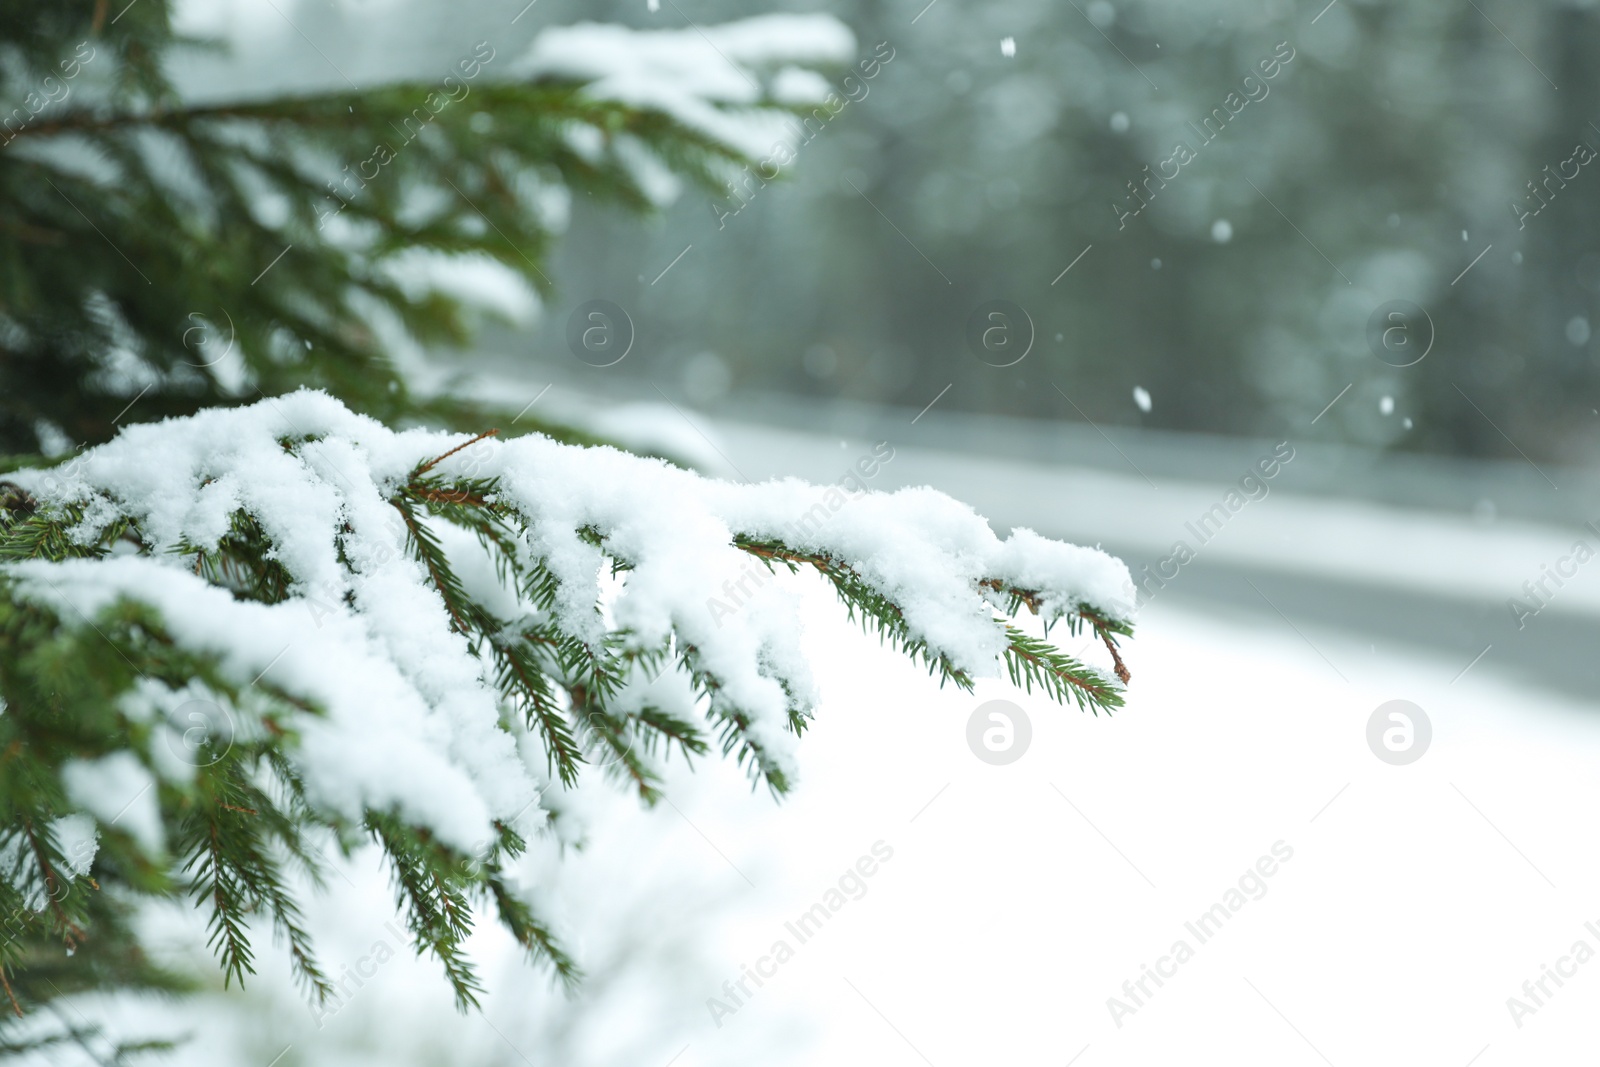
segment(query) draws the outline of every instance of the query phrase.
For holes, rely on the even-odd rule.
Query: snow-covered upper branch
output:
[[[613,24],[584,23],[544,30],[513,69],[522,76],[584,83],[587,96],[661,112],[755,159],[767,154],[776,139],[791,139],[793,120],[774,125],[775,113],[755,110],[759,104],[819,103],[828,88],[809,68],[849,63],[855,56],[856,40],[850,29],[830,15],[771,14],[700,29],[641,31]]]

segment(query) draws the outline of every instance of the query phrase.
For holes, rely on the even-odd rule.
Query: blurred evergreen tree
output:
[[[393,356],[397,341],[458,344],[466,340],[479,314],[448,287],[431,284],[445,257],[491,258],[546,295],[553,285],[542,268],[553,232],[539,199],[561,188],[638,211],[652,207],[635,155],[611,147],[642,144],[672,171],[710,182],[719,164],[744,165],[738,151],[659,110],[594,99],[573,79],[516,80],[513,57],[480,42],[435,80],[198,105],[183,100],[166,69],[181,49],[215,47],[174,33],[169,0],[142,0],[116,11],[104,0],[0,1],[0,454],[50,451],[107,440],[120,422],[147,421],[309,386],[326,390],[375,418],[481,426],[484,420],[459,401],[421,397]]]

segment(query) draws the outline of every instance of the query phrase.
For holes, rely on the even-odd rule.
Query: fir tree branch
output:
[[[1070,698],[1082,709],[1096,714],[1102,709],[1110,712],[1123,705],[1124,700],[1119,689],[1095,670],[1060,652],[1051,645],[1008,624],[1005,628],[1009,644],[1005,653],[1008,673],[1012,683],[1031,691],[1037,685],[1058,702],[1065,703]]]
[[[428,841],[421,832],[406,826],[393,816],[373,813],[367,817],[367,828],[389,858],[397,905],[405,911],[408,926],[418,941],[417,951],[430,950],[441,963],[454,992],[458,1010],[480,1007],[478,996],[484,991],[473,967],[465,957],[462,944],[471,931],[470,906],[454,884],[453,857]]]

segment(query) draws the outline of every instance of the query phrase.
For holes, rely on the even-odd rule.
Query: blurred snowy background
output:
[[[317,1017],[270,953],[247,994],[215,992],[199,1015],[128,1004],[130,1020],[196,1034],[179,1059],[197,1064],[775,1064],[1568,1063],[1589,1052],[1600,968],[1570,963],[1578,940],[1600,950],[1600,864],[1586,843],[1600,797],[1599,566],[1594,464],[1600,369],[1590,325],[1600,307],[1600,213],[1579,143],[1600,145],[1594,105],[1600,20],[1589,2],[1166,0],[1081,3],[841,0],[760,9],[719,1],[196,0],[187,25],[233,42],[231,54],[188,57],[179,75],[193,93],[225,96],[433,69],[480,38],[515,56],[540,29],[588,20],[685,31],[771,10],[831,12],[855,32],[862,57],[892,55],[870,79],[838,72],[848,102],[775,182],[719,197],[686,190],[647,225],[569,204],[550,306],[530,302],[472,352],[430,355],[439,387],[512,398],[626,441],[656,444],[728,478],[836,477],[882,440],[896,449],[872,487],[932,484],[987,514],[1000,533],[1019,525],[1120,553],[1151,595],[1126,654],[1134,674],[1126,713],[1095,720],[999,685],[946,692],[839,621],[826,591],[803,580],[823,701],[795,795],[780,808],[715,761],[670,782],[671,803],[646,813],[624,798],[591,814],[591,844],[551,872],[550,897],[591,980],[571,997],[553,990],[491,932],[478,945],[492,982],[482,1015],[456,1016],[443,983],[390,928],[389,889],[360,859],[333,879],[315,917],[327,960],[356,990],[335,1014]],[[756,962],[879,841],[893,851],[848,904],[728,1016],[707,1007]],[[966,719],[987,698],[1018,702],[1034,728],[1026,755],[996,768],[967,750]],[[1392,699],[1413,700],[1432,720],[1432,746],[1417,763],[1391,767],[1367,748],[1368,717]],[[634,340],[625,360],[598,368],[567,348],[569,316],[596,298],[621,307]],[[1186,930],[1281,841],[1293,854],[1204,946]],[[1196,952],[1123,1017],[1107,1006],[1182,938]],[[968,344],[974,311],[1004,299],[1017,363]],[[151,915],[152,939],[205,961],[190,915]],[[505,293],[484,279],[467,281],[491,304]]]

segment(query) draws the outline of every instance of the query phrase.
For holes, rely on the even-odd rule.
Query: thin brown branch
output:
[[[5,992],[12,1006],[13,1011],[18,1018],[22,1018],[24,1014],[16,997],[14,990],[5,975],[3,967],[0,967],[0,986],[3,986]]]
[[[789,562],[810,564],[821,572],[838,565],[827,556],[784,550],[772,549],[762,545],[745,543],[735,546],[748,553],[764,559],[775,559]]]
[[[1131,673],[1122,660],[1111,634],[1110,628],[1106,621],[1095,613],[1080,606],[1077,613],[1092,625],[1096,632],[1107,648],[1113,660],[1115,672],[1124,685],[1130,684]]]
[[[459,490],[441,490],[423,486],[411,488],[411,493],[420,500],[435,504],[466,505],[477,507],[487,507],[489,502],[481,495]]]
[[[1114,691],[1085,679],[1068,671],[1058,670],[1040,657],[1024,650],[1013,643],[1007,647],[1009,651],[1054,676],[1086,692],[1108,698]]]
[[[999,579],[990,579],[982,580],[977,584],[1003,594],[1008,593],[1016,597],[1027,606],[1031,614],[1038,615],[1040,604],[1039,594],[1033,591],[1009,588]]]
[[[1113,660],[1115,673],[1125,686],[1131,682],[1131,673],[1122,660],[1117,649],[1108,632],[1104,629],[1097,625],[1095,628],[1097,633],[1107,648]]]
[[[500,431],[496,428],[488,430],[461,444],[419,467],[413,472],[412,477],[416,478],[426,473],[445,459],[485,438],[498,435]]]

